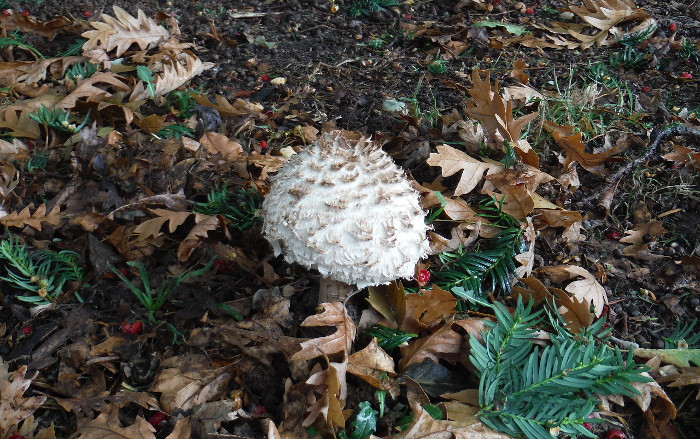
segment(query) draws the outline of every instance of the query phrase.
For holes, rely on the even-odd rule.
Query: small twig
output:
[[[665,140],[673,136],[686,135],[691,136],[700,137],[700,131],[692,129],[683,125],[674,125],[665,128],[659,131],[652,131],[651,140],[650,144],[646,152],[636,159],[629,162],[613,174],[605,179],[609,182],[605,186],[586,198],[582,200],[583,203],[590,204],[605,194],[609,196],[608,192],[615,189],[621,179],[633,169],[645,162],[657,153],[658,146]]]

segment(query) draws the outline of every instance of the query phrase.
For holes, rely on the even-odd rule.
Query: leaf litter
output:
[[[211,17],[208,38],[230,48],[246,44],[259,48],[241,64],[256,76],[249,89],[224,94],[221,84],[238,81],[235,69],[207,92],[190,87],[217,76],[217,57],[188,41],[174,16],[117,6],[83,23],[72,15],[43,20],[9,9],[0,18],[3,32],[21,32],[51,41],[70,35],[86,39],[73,55],[46,57],[17,38],[2,55],[3,99],[0,103],[2,226],[29,246],[32,256],[7,247],[2,276],[12,286],[1,294],[0,334],[4,347],[0,372],[0,435],[32,437],[204,437],[231,433],[251,437],[312,437],[316,434],[349,437],[508,437],[492,419],[475,367],[475,345],[487,344],[521,301],[531,301],[563,322],[560,330],[583,337],[606,320],[614,335],[608,340],[654,365],[645,379],[633,383],[637,396],[599,395],[606,408],[590,414],[614,425],[630,412],[630,398],[641,412],[632,426],[643,437],[673,437],[679,427],[675,395],[697,384],[697,347],[678,339],[678,349],[656,349],[647,334],[674,337],[660,322],[681,312],[697,315],[698,271],[692,272],[699,230],[676,225],[693,207],[664,203],[664,197],[688,198],[696,207],[700,199],[689,182],[700,161],[686,130],[664,138],[663,154],[645,163],[650,170],[613,172],[631,157],[651,157],[625,135],[653,138],[638,121],[652,118],[640,96],[626,126],[614,125],[603,142],[584,128],[603,121],[606,111],[581,118],[577,126],[546,111],[560,98],[522,58],[500,71],[465,67],[443,77],[437,66],[456,65],[467,49],[479,53],[520,44],[531,67],[528,49],[595,52],[616,45],[645,48],[647,58],[662,56],[661,50],[693,50],[660,31],[654,8],[640,8],[630,0],[585,0],[583,5],[567,4],[568,22],[524,18],[516,2],[463,1],[454,9],[479,15],[473,22],[460,12],[452,23],[416,19],[402,7],[377,13],[396,14],[405,35],[377,37],[375,45],[401,50],[414,45],[425,53],[409,62],[427,69],[414,93],[395,96],[408,112],[376,126],[375,139],[411,172],[433,224],[430,259],[415,270],[432,272],[433,280],[377,286],[345,303],[327,303],[314,310],[315,275],[273,259],[257,228],[235,227],[255,223],[257,208],[244,191],[266,194],[268,177],[321,132],[337,127],[324,113],[351,92],[329,79],[364,67],[317,64],[318,71],[301,80],[266,62],[282,42],[249,32],[222,36],[214,23],[227,14],[248,20],[266,16],[227,11],[199,10]],[[62,271],[76,269],[59,251],[74,251],[89,276],[65,284],[57,301],[38,296],[32,306],[17,299],[22,288],[40,293],[52,278],[8,269],[63,256]],[[172,285],[151,321],[113,270],[140,285]],[[50,324],[80,302],[95,309],[83,333]],[[431,116],[417,99],[433,87],[459,92],[451,107]],[[599,199],[608,218],[575,196],[607,183],[623,196],[618,201],[609,190]],[[525,339],[535,350],[529,364],[537,362],[558,335],[541,328]],[[214,270],[178,283],[167,283],[213,257]],[[665,119],[697,131],[697,121],[687,109]],[[535,437],[554,437],[564,426],[551,425],[545,436],[530,423],[522,431]],[[209,206],[233,206],[233,211],[199,212],[192,206],[208,198]],[[390,53],[375,49],[360,64],[366,68]],[[149,261],[146,278],[125,263],[136,260]],[[224,205],[212,203],[223,182],[229,185]],[[589,73],[614,95],[622,86]],[[41,107],[52,111],[57,121],[37,119]],[[637,290],[622,295],[609,285],[617,285],[633,285]],[[143,319],[143,332],[119,334]],[[366,132],[368,124],[349,119],[349,127]],[[330,104],[305,106],[305,99],[318,103],[327,92]],[[391,65],[395,74],[406,73],[400,62]],[[494,21],[494,9],[511,21]],[[208,122],[201,108],[218,115]],[[367,328],[383,328],[378,339]],[[377,32],[381,25],[358,23]],[[664,303],[666,314],[651,309]]]

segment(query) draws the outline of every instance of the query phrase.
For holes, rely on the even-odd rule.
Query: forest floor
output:
[[[0,414],[0,438],[199,437],[366,437],[359,428],[382,437],[470,437],[502,437],[459,410],[478,401],[458,393],[480,385],[468,356],[468,331],[449,322],[494,316],[486,301],[515,306],[515,296],[533,297],[542,307],[561,290],[586,304],[578,328],[604,318],[612,336],[607,346],[638,349],[637,364],[649,363],[651,376],[661,386],[645,388],[635,402],[603,398],[592,417],[606,420],[589,428],[600,437],[699,438],[700,296],[700,127],[700,2],[639,0],[533,1],[491,0],[435,1],[408,0],[132,1],[1,1],[0,186],[3,231],[0,303],[0,379]],[[354,295],[335,317],[358,332],[343,336],[355,345],[310,362],[296,354],[301,343],[339,335],[301,323],[318,312],[318,273],[276,258],[263,235],[258,209],[276,169],[326,131],[341,129],[372,137],[421,189],[432,223],[431,256],[416,267],[416,279]],[[502,209],[525,237],[525,250],[513,253],[519,269],[500,274],[513,280],[514,289],[491,288],[488,280],[477,296],[451,291],[444,256],[492,249],[494,234],[473,224],[491,196],[505,200]],[[352,356],[373,345],[367,331],[375,323],[388,328],[387,339],[409,332],[408,345],[371,354],[359,373]],[[383,308],[377,296],[404,290],[423,299],[412,325]],[[110,32],[119,27],[105,16],[129,22],[113,5],[124,9],[137,25],[107,48]],[[419,415],[427,406],[440,412],[432,424]],[[480,175],[496,165],[508,179]],[[87,59],[99,67],[90,81],[84,71]],[[377,422],[373,429],[358,418],[360,412]],[[424,322],[432,306],[448,306]],[[148,303],[150,291],[164,299],[161,304]],[[41,115],[42,105],[60,112]],[[468,172],[476,182],[465,189]],[[491,272],[478,281],[498,278]]]

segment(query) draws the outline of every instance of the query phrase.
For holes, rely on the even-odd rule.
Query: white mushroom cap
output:
[[[429,246],[426,236],[425,214],[419,205],[419,194],[411,186],[404,174],[385,152],[367,138],[349,139],[338,130],[322,135],[315,143],[291,158],[272,180],[270,191],[263,204],[264,225],[262,231],[278,256],[282,252],[288,262],[316,269],[325,277],[363,288],[370,285],[386,284],[398,278],[409,278],[413,276],[416,262],[428,254]]]

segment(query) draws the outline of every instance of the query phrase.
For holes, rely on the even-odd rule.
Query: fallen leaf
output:
[[[26,376],[27,369],[27,365],[22,365],[15,371],[11,373],[0,381],[0,436],[5,437],[9,431],[11,427],[17,426],[25,419],[41,407],[47,398],[46,396],[39,396],[25,397],[24,394],[30,386],[33,379]],[[0,366],[4,365],[0,360]]]
[[[348,354],[356,335],[356,328],[352,320],[348,315],[343,303],[337,302],[331,303],[324,303],[320,305],[324,310],[321,314],[309,316],[301,323],[301,326],[336,326],[336,331],[334,334],[309,340],[301,343],[302,349],[292,356],[292,360],[310,360],[320,356],[328,356],[338,353]]]
[[[648,243],[667,232],[662,226],[660,221],[653,220],[636,226],[631,230],[625,231],[625,236],[619,240],[620,242],[630,244],[623,249],[623,254],[629,256],[633,256],[642,251],[649,249]]]
[[[486,172],[493,170],[499,170],[503,168],[503,165],[497,164],[486,163],[471,157],[465,153],[447,145],[439,145],[437,148],[438,153],[431,153],[426,163],[432,166],[438,166],[442,168],[442,176],[447,177],[463,171],[459,182],[454,190],[454,196],[458,196],[466,194],[472,191],[483,179]]]
[[[574,133],[574,127],[558,125],[548,121],[543,122],[543,128],[550,133],[558,145],[562,147],[566,153],[565,161],[563,166],[566,173],[569,170],[574,162],[579,163],[582,167],[590,172],[600,175],[605,174],[605,164],[624,160],[620,157],[612,156],[618,152],[616,146],[604,152],[595,154],[585,152],[586,145],[583,142],[581,132]]]
[[[367,347],[350,355],[348,359],[348,363],[347,372],[360,377],[374,387],[380,389],[388,390],[391,385],[391,380],[387,374],[394,374],[394,360],[377,344],[377,340],[374,337],[370,342]]]

